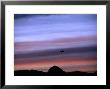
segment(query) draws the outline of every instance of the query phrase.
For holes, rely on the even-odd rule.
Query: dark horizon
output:
[[[89,72],[73,71],[71,72],[66,72],[60,68],[56,66],[51,67],[48,71],[49,72],[45,72],[36,70],[15,70],[14,72],[14,76],[96,76],[97,75],[97,71],[91,73]]]

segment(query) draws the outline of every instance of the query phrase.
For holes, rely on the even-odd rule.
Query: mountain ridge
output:
[[[81,71],[67,72],[63,71],[62,69],[57,66],[53,66],[47,71],[49,72],[45,72],[36,70],[15,70],[14,72],[14,76],[97,76],[97,71],[93,72],[95,73],[81,72]]]

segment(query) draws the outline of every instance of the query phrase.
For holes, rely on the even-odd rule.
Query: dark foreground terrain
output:
[[[72,72],[66,72],[59,68],[60,67],[54,66],[52,67],[47,71],[49,72],[45,72],[34,70],[20,70],[14,71],[14,76],[97,76],[97,72],[92,73],[82,72],[78,71]]]

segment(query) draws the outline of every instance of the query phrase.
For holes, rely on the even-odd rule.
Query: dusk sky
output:
[[[15,14],[14,17],[14,49],[14,53],[15,57],[14,62],[15,67],[14,70],[38,70],[47,72],[49,68],[53,66],[57,66],[61,68],[65,71],[67,72],[76,71],[93,72],[97,71],[97,15],[95,14]],[[62,53],[59,51],[63,50],[64,52]]]

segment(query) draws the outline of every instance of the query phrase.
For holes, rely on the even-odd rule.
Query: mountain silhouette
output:
[[[96,76],[97,74],[97,72],[92,73],[82,72],[80,71],[68,72],[63,71],[62,69],[57,66],[55,66],[51,67],[48,71],[48,72],[39,71],[35,70],[18,70],[14,71],[14,76]]]
[[[57,76],[62,75],[65,73],[62,69],[56,66],[51,67],[48,71],[48,74],[51,75]]]

